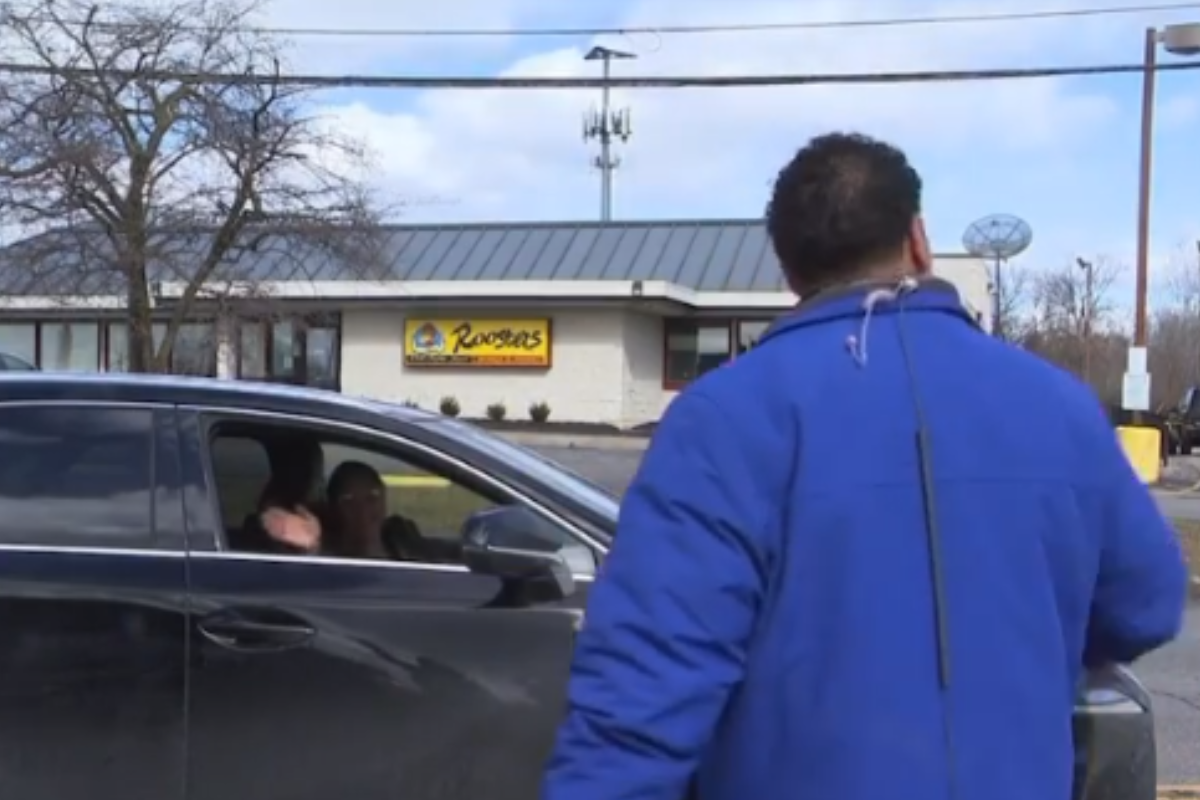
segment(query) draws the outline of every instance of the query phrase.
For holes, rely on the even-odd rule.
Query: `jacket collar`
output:
[[[902,310],[906,312],[931,312],[947,314],[957,317],[973,327],[978,327],[978,323],[968,311],[954,285],[940,278],[927,278],[919,281],[911,288],[901,291],[897,281],[859,283],[829,289],[800,302],[794,309],[777,319],[760,338],[759,344],[786,332],[841,319],[857,319],[867,313],[868,305],[873,315],[890,315]],[[881,291],[894,295],[881,302],[874,301]]]

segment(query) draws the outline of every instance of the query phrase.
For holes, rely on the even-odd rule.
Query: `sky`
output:
[[[812,136],[833,130],[859,131],[903,146],[925,179],[927,223],[938,251],[960,251],[963,231],[973,220],[994,213],[1018,215],[1032,227],[1033,245],[1019,260],[1037,269],[1069,263],[1078,256],[1133,263],[1141,77],[1131,75],[943,85],[831,86],[704,90],[642,90],[618,93],[616,103],[632,113],[634,136],[621,149],[613,215],[618,219],[740,218],[761,217],[775,173]],[[1192,10],[1019,22],[686,36],[442,39],[292,36],[288,59],[293,72],[333,74],[579,76],[598,74],[598,65],[581,59],[597,43],[638,54],[615,68],[627,75],[821,73],[1015,67],[1139,62],[1146,26],[1200,20],[1200,2]],[[599,101],[599,91],[409,91],[392,89],[317,94],[312,100],[330,125],[367,143],[373,155],[371,179],[389,200],[403,204],[400,222],[594,220],[599,214],[599,174],[589,165],[598,148],[581,137],[582,115]],[[1137,0],[960,0],[954,3],[908,0],[580,0],[337,0],[276,0],[264,7],[263,23],[277,27],[388,28],[619,26],[857,19],[1121,6]],[[1155,274],[1197,256],[1200,153],[1200,76],[1200,71],[1163,74],[1159,80],[1156,114],[1152,239]]]

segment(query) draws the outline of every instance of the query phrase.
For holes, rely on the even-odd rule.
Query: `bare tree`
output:
[[[1173,265],[1166,283],[1165,299],[1169,305],[1156,313],[1151,321],[1149,354],[1150,370],[1153,377],[1152,390],[1156,406],[1162,409],[1177,403],[1189,387],[1200,385],[1200,260],[1195,250],[1180,255]]]
[[[998,290],[999,294],[996,303],[996,312],[1003,323],[1001,333],[1004,339],[1011,342],[1020,342],[1028,331],[1029,321],[1028,306],[1031,299],[1031,288],[1032,284],[1029,271],[1022,265],[1005,265],[1000,268],[1004,271]]]
[[[285,275],[310,262],[313,247],[350,248],[341,260],[365,268],[372,264],[377,217],[359,171],[366,154],[358,144],[330,133],[321,120],[308,116],[304,95],[263,81],[230,85],[162,78],[164,74],[237,73],[270,76],[280,71],[280,45],[250,24],[254,6],[218,0],[185,0],[149,6],[105,2],[101,11],[84,0],[38,0],[0,19],[0,34],[11,59],[44,68],[47,74],[6,75],[0,87],[0,203],[8,224],[34,234],[17,249],[27,281],[26,291],[53,285],[56,295],[94,294],[98,287],[125,297],[132,371],[166,371],[181,324],[201,304],[251,292],[264,261],[293,260]],[[162,282],[182,286],[158,347],[152,334],[156,287]]]
[[[1161,410],[1178,402],[1187,388],[1200,384],[1200,309],[1193,305],[1160,310],[1151,320],[1148,358],[1150,372],[1153,377],[1152,392],[1155,406]]]
[[[1037,274],[1032,281],[1033,315],[1023,343],[1027,347],[1087,380],[1102,398],[1119,392],[1123,364],[1125,340],[1121,332],[1113,329],[1110,318],[1112,307],[1108,296],[1121,269],[1107,258],[1091,262],[1074,262]]]

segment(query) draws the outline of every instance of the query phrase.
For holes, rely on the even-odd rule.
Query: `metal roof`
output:
[[[350,247],[302,240],[285,232],[256,233],[255,247],[243,249],[235,260],[220,267],[214,280],[279,281],[395,280],[400,281],[517,281],[630,280],[665,281],[698,291],[773,292],[785,287],[762,220],[699,220],[695,221],[534,223],[383,226]],[[122,276],[97,257],[106,247],[99,232],[50,233],[16,244],[0,253],[0,295],[111,294],[121,290]],[[159,234],[151,279],[187,282],[210,232]]]

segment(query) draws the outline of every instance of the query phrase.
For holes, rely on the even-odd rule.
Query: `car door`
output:
[[[0,404],[0,655],[0,784],[6,797],[33,800],[182,800],[185,777],[184,715],[186,611],[182,507],[177,489],[178,461],[171,410],[121,406]]]
[[[521,605],[504,602],[501,581],[454,564],[425,564],[241,553],[225,550],[219,520],[241,519],[244,509],[228,510],[211,494],[195,514],[189,507],[189,566],[195,623],[191,644],[199,657],[189,677],[191,800],[221,800],[232,797],[298,800],[352,797],[358,800],[409,798],[524,800],[535,796],[560,716],[575,629],[594,564],[571,538],[569,521],[556,519],[578,576],[577,591],[565,599]],[[501,501],[526,504],[542,514],[535,501],[509,493],[501,482],[435,452],[366,430],[256,415],[261,424],[291,425],[343,443],[323,445],[326,474],[344,460],[368,461],[381,472],[399,507],[430,537],[457,536],[456,517]],[[247,422],[228,415],[201,414],[187,422],[197,458],[184,460],[209,487],[220,485],[223,466],[208,459],[224,425]],[[232,469],[244,469],[245,456]]]

